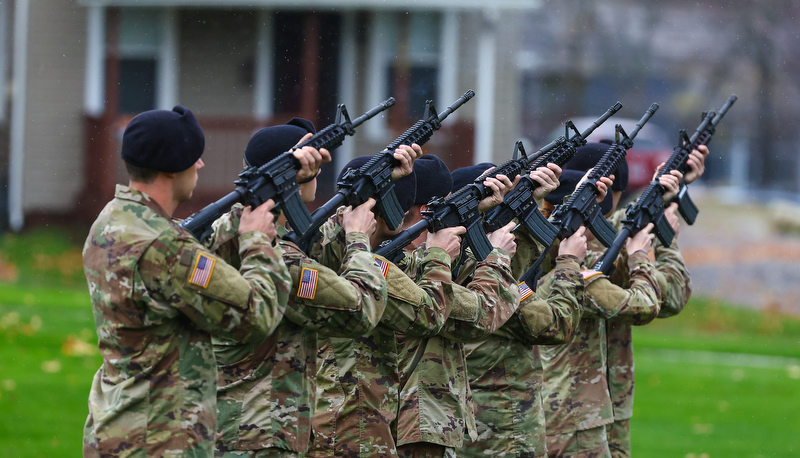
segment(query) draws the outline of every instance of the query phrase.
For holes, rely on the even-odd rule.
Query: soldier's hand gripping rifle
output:
[[[358,169],[348,170],[337,184],[338,190],[336,195],[312,213],[309,230],[302,235],[295,232],[289,233],[285,238],[294,242],[304,251],[308,251],[322,224],[342,205],[356,206],[365,202],[371,197],[375,198],[379,213],[390,229],[395,229],[402,221],[404,214],[396,196],[391,172],[399,163],[394,157],[394,151],[402,145],[411,145],[415,143],[421,146],[427,142],[435,131],[441,127],[441,122],[451,113],[476,95],[473,90],[469,90],[441,113],[437,114],[432,101],[427,101],[423,118],[397,138],[382,151],[374,156]]]
[[[236,188],[232,192],[187,218],[179,225],[191,231],[201,243],[211,234],[212,223],[223,214],[229,211],[233,204],[240,203],[255,208],[271,198],[277,206],[282,208],[293,230],[303,234],[310,228],[311,218],[299,195],[299,188],[296,177],[297,172],[301,167],[301,163],[292,155],[295,150],[308,146],[318,149],[334,149],[341,145],[345,137],[354,135],[356,127],[395,104],[395,99],[391,97],[351,122],[344,104],[338,105],[335,122],[316,133],[311,137],[267,163],[257,167],[251,166],[244,169],[235,182]]]
[[[520,225],[525,227],[535,239],[545,246],[551,245],[557,236],[558,231],[541,213],[533,197],[534,191],[539,187],[539,183],[533,180],[526,173],[520,180],[515,189],[505,196],[503,202],[484,216],[484,228],[486,232],[492,232],[509,223],[512,219],[517,218]],[[547,154],[542,155],[532,163],[529,170],[545,166],[550,162],[562,167],[573,158],[578,148],[586,144],[588,136],[598,127],[621,108],[621,104],[617,102],[590,126],[580,133],[570,120],[565,125],[566,137],[560,137],[539,151],[548,150]]]
[[[541,149],[534,157],[529,159],[524,150],[522,143],[518,141],[515,145],[514,159],[488,172],[483,173],[471,183],[458,190],[446,197],[437,197],[427,204],[427,209],[422,212],[422,219],[382,245],[374,252],[396,263],[401,257],[403,248],[416,238],[424,231],[436,232],[444,228],[462,226],[466,228],[464,243],[471,248],[477,259],[482,260],[491,252],[492,247],[482,226],[479,205],[481,201],[493,193],[492,189],[484,186],[483,182],[486,178],[508,173],[509,179],[517,174],[514,170],[527,168],[536,158],[550,150]]]
[[[665,206],[663,199],[665,188],[658,182],[661,176],[673,170],[685,171],[688,158],[691,151],[701,145],[707,144],[714,132],[716,126],[736,99],[735,95],[730,97],[719,113],[711,112],[705,114],[703,120],[691,137],[688,137],[685,130],[681,130],[679,144],[674,148],[673,153],[636,202],[627,208],[625,216],[622,220],[623,225],[614,241],[595,265],[594,269],[608,275],[613,271],[613,265],[627,238],[635,234],[642,229],[649,223],[653,222],[655,235],[664,246],[670,246],[675,233],[664,214]]]
[[[615,141],[606,151],[587,177],[585,181],[580,184],[565,203],[557,206],[551,215],[550,222],[555,228],[557,238],[562,240],[571,236],[584,224],[604,246],[609,247],[615,239],[616,231],[612,225],[606,220],[601,212],[601,206],[596,199],[602,194],[595,183],[603,177],[609,177],[625,159],[627,152],[633,145],[633,140],[644,125],[657,110],[659,106],[653,103],[633,129],[630,135],[626,134],[621,125],[615,125],[616,132]],[[534,279],[540,275],[540,266],[550,252],[551,242],[543,251],[534,263],[519,280],[530,285],[535,285]]]

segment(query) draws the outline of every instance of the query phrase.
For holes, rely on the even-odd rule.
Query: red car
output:
[[[660,127],[651,120],[647,122],[634,139],[634,145],[628,152],[626,157],[629,168],[629,181],[626,195],[634,195],[643,190],[650,182],[657,166],[668,159],[673,150],[672,140],[665,130]],[[634,128],[639,120],[614,116],[601,125],[589,136],[588,141],[595,142],[605,139],[614,140],[615,136],[615,124],[621,124],[626,133],[630,133]],[[597,118],[585,117],[571,118],[579,132],[584,132]],[[556,138],[560,135],[564,135],[564,123],[557,129],[553,130],[551,135],[547,137],[548,141]],[[674,139],[677,141],[677,132]]]

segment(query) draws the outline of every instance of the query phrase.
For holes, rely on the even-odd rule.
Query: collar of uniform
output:
[[[142,192],[125,185],[117,184],[115,191],[115,198],[135,202],[148,207],[166,219],[171,220],[171,218],[161,206],[148,195]]]

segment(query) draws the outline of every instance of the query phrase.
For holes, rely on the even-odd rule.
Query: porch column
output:
[[[179,28],[177,13],[174,7],[164,8],[162,15],[162,25],[164,33],[160,47],[157,74],[157,82],[156,107],[162,109],[171,110],[178,102],[178,92],[179,88],[178,77],[180,71],[178,46],[179,38],[178,34]]]
[[[356,23],[354,11],[347,11],[342,13],[342,38],[341,57],[339,65],[339,85],[340,103],[344,103],[352,119],[360,115],[367,108],[359,108],[356,104],[357,85],[356,80],[356,50],[357,46],[355,34]],[[355,141],[346,141],[338,148],[334,158],[334,166],[336,170],[340,170],[355,156]]]
[[[105,107],[105,20],[106,10],[104,6],[88,6],[87,13],[86,65],[84,97],[84,110],[87,115],[94,118],[98,118],[104,113]]]
[[[478,46],[478,70],[476,96],[476,118],[474,163],[491,162],[493,154],[492,154],[494,131],[494,112],[496,81],[495,77],[496,65],[496,30],[499,13],[495,10],[487,10],[482,13],[482,24]]]
[[[453,10],[444,10],[443,15],[441,33],[440,39],[442,44],[439,59],[439,67],[440,71],[438,85],[439,88],[437,96],[438,105],[446,105],[457,99],[465,90],[459,91],[458,85],[459,43],[460,32],[459,27],[459,15],[457,11]],[[447,117],[455,122],[459,117],[459,110],[457,110]]]
[[[27,88],[27,65],[29,18],[30,5],[29,0],[18,0],[15,5],[13,31],[14,35],[13,48],[13,77],[12,108],[10,128],[10,148],[8,185],[9,223],[11,230],[20,231],[24,225],[23,196],[24,170],[24,143],[27,100],[26,94]]]
[[[271,93],[274,84],[272,71],[273,65],[273,51],[274,45],[272,32],[273,28],[273,15],[271,10],[259,10],[258,14],[256,36],[256,53],[254,67],[254,115],[259,124],[263,124],[272,116],[274,109]]]

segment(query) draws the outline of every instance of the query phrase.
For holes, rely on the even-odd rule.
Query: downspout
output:
[[[9,203],[9,224],[11,229],[17,232],[23,229],[24,223],[23,201],[25,128],[26,106],[27,54],[28,50],[29,0],[18,0],[15,6],[14,21],[13,72],[12,107],[10,129],[10,143],[8,189]]]

